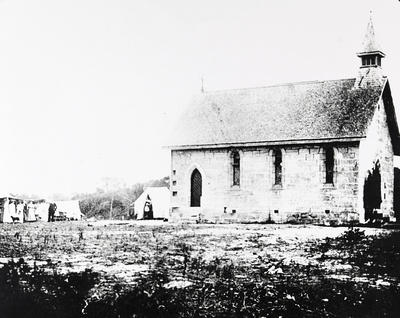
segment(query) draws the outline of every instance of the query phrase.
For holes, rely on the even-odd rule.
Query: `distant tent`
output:
[[[48,215],[49,203],[44,200],[35,200],[33,202],[35,206],[35,216],[37,221],[48,221]]]
[[[23,200],[19,198],[17,198],[10,194],[6,193],[1,193],[0,196],[0,222],[7,223],[14,223],[14,221],[16,221],[20,223],[23,223],[23,213],[18,213],[17,209],[16,204],[13,204],[13,209],[10,208],[9,200],[10,201],[11,200],[15,203],[23,202]]]
[[[134,205],[135,215],[137,219],[168,219],[169,217],[170,197],[170,193],[167,187],[147,187],[144,191],[135,202]]]
[[[69,220],[81,220],[83,215],[81,212],[79,204],[79,200],[69,200],[65,201],[55,201],[57,208],[55,216],[58,217],[64,217]]]

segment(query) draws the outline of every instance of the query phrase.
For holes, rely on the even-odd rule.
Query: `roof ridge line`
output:
[[[290,82],[261,86],[248,87],[238,88],[217,89],[215,90],[205,90],[204,92],[200,93],[202,94],[231,91],[246,90],[254,89],[267,88],[274,87],[287,86],[297,84],[314,84],[328,82],[340,81],[347,80],[352,80],[357,78],[354,77],[350,78],[333,79],[327,80],[310,80],[306,81]]]

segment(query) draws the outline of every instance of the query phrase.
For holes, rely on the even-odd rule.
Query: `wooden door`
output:
[[[201,198],[202,194],[202,177],[200,173],[196,168],[192,173],[191,178],[191,197],[190,206],[193,207],[200,207]]]

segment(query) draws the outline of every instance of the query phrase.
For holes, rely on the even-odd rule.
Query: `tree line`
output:
[[[106,219],[130,219],[133,215],[133,203],[143,192],[146,187],[169,187],[169,177],[165,177],[163,178],[142,183],[137,183],[131,186],[127,186],[124,184],[118,184],[118,182],[111,182],[112,180],[105,181],[103,186],[99,188],[93,193],[78,194],[74,195],[72,199],[80,201],[80,208],[82,212],[87,218]],[[110,183],[114,183],[111,186]]]

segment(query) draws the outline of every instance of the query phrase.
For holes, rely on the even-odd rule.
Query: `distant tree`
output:
[[[169,177],[164,177],[164,178],[153,180],[143,183],[137,183],[131,186],[126,186],[125,184],[114,179],[103,179],[102,185],[93,193],[79,194],[74,195],[73,199],[76,199],[80,201],[80,207],[82,212],[86,217],[90,218],[94,217],[98,219],[110,219],[110,210],[112,219],[130,218],[129,212],[134,202],[143,192],[146,187],[169,187]]]
[[[69,200],[70,198],[71,197],[64,194],[56,193],[52,195],[51,198],[53,200],[58,201]]]
[[[165,187],[169,188],[169,177],[167,176],[163,178],[158,180],[152,180],[146,183],[145,186],[156,187]]]
[[[26,200],[38,200],[43,198],[37,195],[32,194],[18,193],[10,193],[13,197],[20,198]]]

